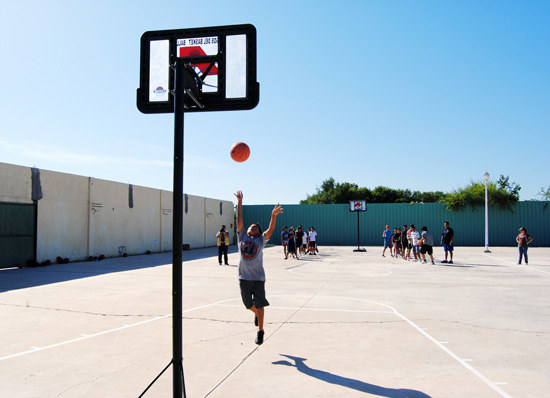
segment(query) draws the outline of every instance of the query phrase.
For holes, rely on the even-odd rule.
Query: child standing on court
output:
[[[382,256],[385,257],[385,252],[387,248],[389,248],[391,256],[393,257],[392,248],[392,233],[388,224],[386,226],[382,236],[384,239],[384,247],[383,251]]]
[[[520,233],[516,238],[517,244],[518,242],[519,254],[519,258],[518,265],[521,265],[522,259],[523,256],[524,258],[526,266],[528,263],[528,255],[527,257],[528,244],[532,242],[533,238],[529,235],[528,234],[526,228],[523,227],[519,229]]]
[[[237,212],[237,229],[240,258],[238,271],[242,301],[247,309],[251,311],[255,314],[255,324],[258,328],[257,336],[255,342],[259,345],[263,344],[264,334],[264,307],[270,305],[265,296],[265,283],[266,279],[263,264],[263,250],[267,242],[271,236],[275,228],[276,220],[277,215],[283,212],[283,208],[277,204],[272,211],[271,218],[268,230],[262,234],[261,226],[257,223],[252,223],[248,229],[243,229],[242,208],[243,193],[239,190],[235,195],[238,199]]]

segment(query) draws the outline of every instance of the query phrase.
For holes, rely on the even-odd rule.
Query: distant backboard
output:
[[[256,29],[251,24],[145,32],[141,38],[140,74],[140,85],[137,91],[137,108],[144,113],[174,113],[174,73],[173,66],[177,58],[184,59],[187,65],[185,72],[185,112],[243,110],[253,109],[259,103],[259,84],[256,80]]]
[[[367,207],[366,200],[350,200],[349,203],[349,211],[352,212],[360,212],[367,211]]]

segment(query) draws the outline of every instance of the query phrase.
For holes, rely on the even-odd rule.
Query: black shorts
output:
[[[427,245],[423,244],[421,247],[421,254],[427,254],[432,255],[433,253],[433,247],[431,245]]]
[[[262,308],[269,305],[269,303],[265,297],[265,281],[259,281],[239,280],[240,284],[241,295],[243,303],[247,309],[254,307],[258,308]]]

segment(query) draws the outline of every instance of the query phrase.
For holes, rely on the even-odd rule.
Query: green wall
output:
[[[36,223],[36,206],[33,204],[11,203],[0,203],[0,268],[13,267],[20,263],[26,264],[28,260],[35,260]]]
[[[367,204],[367,212],[359,213],[360,239],[360,246],[373,246],[382,245],[382,232],[387,224],[391,228],[414,224],[419,229],[425,225],[434,236],[435,244],[439,244],[444,221],[448,221],[455,232],[455,245],[460,246],[485,246],[485,217],[483,208],[473,210],[469,209],[458,212],[449,212],[442,203],[411,204]],[[284,225],[296,227],[301,224],[305,229],[313,225],[318,233],[319,245],[334,245],[357,246],[357,213],[350,213],[348,204],[328,205],[283,205],[284,213],[278,216],[275,232],[270,239],[271,244],[280,244],[280,233]],[[495,208],[489,208],[489,246],[516,246],[515,238],[520,227],[525,227],[534,240],[530,246],[550,246],[550,202],[538,201],[517,202],[512,211],[501,211]],[[265,231],[268,227],[273,205],[243,205],[243,221],[246,228],[253,222],[259,222]]]

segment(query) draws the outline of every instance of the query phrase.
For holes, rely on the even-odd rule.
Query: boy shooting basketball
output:
[[[277,204],[272,211],[271,218],[268,230],[262,234],[261,226],[257,223],[253,223],[246,231],[243,227],[242,212],[242,206],[243,194],[240,190],[234,195],[238,198],[237,213],[237,229],[240,258],[238,271],[239,275],[240,287],[242,300],[246,308],[255,313],[255,324],[259,328],[255,342],[259,345],[263,344],[264,332],[263,328],[264,320],[264,307],[270,305],[265,296],[265,272],[263,266],[263,249],[275,229],[277,215],[283,212],[283,208]]]

